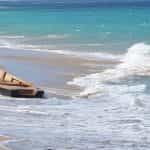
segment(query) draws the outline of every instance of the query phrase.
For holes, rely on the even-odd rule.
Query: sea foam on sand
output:
[[[110,85],[112,86],[106,84],[109,82],[112,82],[117,83],[119,80],[129,78],[127,77],[134,76],[149,76],[150,74],[150,45],[149,45],[142,43],[138,43],[133,45],[128,49],[128,51],[127,52],[121,60],[121,63],[117,65],[112,69],[106,69],[105,71],[101,73],[91,74],[83,77],[75,78],[70,82],[68,82],[68,84],[80,86],[81,87],[85,89],[80,93],[80,96],[85,96],[93,94],[100,93],[108,90],[110,86],[112,90],[113,88],[117,86]],[[143,90],[143,85],[141,86],[140,84],[140,86]],[[120,84],[119,87],[121,88]],[[126,85],[127,87],[129,86],[127,85]],[[109,91],[112,92],[112,91],[113,90]],[[145,90],[145,85],[144,88]]]

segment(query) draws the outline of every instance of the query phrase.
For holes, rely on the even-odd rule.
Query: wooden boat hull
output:
[[[39,89],[26,88],[25,86],[25,88],[19,87],[14,87],[16,88],[12,87],[4,86],[0,86],[0,94],[4,95],[5,96],[9,96],[19,98],[19,97],[22,98],[43,98],[44,96],[44,91],[43,91]]]
[[[41,90],[37,88],[30,83],[18,78],[18,77],[15,76],[9,73],[4,70],[0,69],[0,94],[7,96],[16,97],[27,97],[34,98],[32,97],[40,98],[44,97],[44,91]]]

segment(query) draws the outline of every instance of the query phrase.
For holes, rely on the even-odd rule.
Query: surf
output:
[[[101,93],[109,93],[116,92],[117,94],[118,90],[122,88],[124,89],[128,88],[129,92],[132,87],[134,87],[136,90],[136,86],[129,86],[125,84],[123,85],[120,84],[120,81],[123,80],[127,79],[133,76],[150,76],[150,45],[143,43],[137,43],[128,48],[126,53],[125,53],[123,58],[121,59],[121,63],[113,67],[115,68],[111,69],[107,69],[101,73],[90,74],[83,77],[74,78],[73,80],[68,82],[67,84],[71,85],[75,85],[80,87],[84,90],[80,92],[79,96],[87,96],[96,94]],[[137,85],[137,87],[140,87],[141,91],[142,89],[143,92],[146,87],[145,85],[139,84],[141,85]],[[127,90],[123,90],[126,92],[127,92]],[[109,83],[113,83],[114,84],[109,84]]]

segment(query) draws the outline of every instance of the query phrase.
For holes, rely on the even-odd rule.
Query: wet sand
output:
[[[0,150],[11,150],[9,149],[5,146],[2,144],[4,142],[10,140],[10,138],[5,136],[0,136]]]
[[[87,74],[95,73],[103,71],[107,67],[111,68],[110,67],[114,65],[119,62],[97,60],[72,56],[65,55],[61,54],[50,53],[32,52],[33,53],[28,52],[24,52],[20,53],[20,51],[13,51],[13,53],[5,53],[2,55],[0,55],[0,59],[6,61],[3,65],[3,67],[10,71],[12,71],[15,75],[17,71],[20,77],[24,77],[29,81],[35,83],[42,88],[43,88],[48,92],[50,96],[59,96],[72,97],[78,95],[78,93],[82,90],[78,87],[72,86],[67,84],[67,82],[72,80],[73,78],[86,75]],[[33,66],[31,70],[33,72],[35,68],[39,69],[39,74],[41,74],[37,79],[37,81],[34,80],[34,77],[39,75],[35,72],[32,76],[33,77],[28,77],[30,73],[23,72],[24,67],[19,67],[19,65],[28,63],[32,66]],[[11,63],[11,67],[10,65],[9,63]],[[10,51],[12,50],[7,50]],[[45,69],[42,68],[47,68]]]
[[[4,136],[0,136],[0,142],[6,141],[10,139],[9,137]]]
[[[90,73],[94,73],[102,71],[105,67],[109,66],[113,66],[115,62],[107,62],[99,60],[92,60],[85,58],[81,58],[72,56],[68,56],[60,54],[48,53],[44,54],[38,53],[23,52],[17,51],[12,51],[8,49],[3,52],[0,53],[0,67],[5,69],[18,76],[28,81],[30,81],[34,83],[42,88],[47,92],[49,97],[54,97],[69,98],[79,95],[77,94],[82,90],[78,87],[72,86],[67,84],[67,82],[72,80],[72,79],[76,77],[85,75]],[[10,137],[0,136],[0,150],[11,150],[9,149],[3,145],[3,142],[10,140]],[[36,79],[34,78],[37,77]]]

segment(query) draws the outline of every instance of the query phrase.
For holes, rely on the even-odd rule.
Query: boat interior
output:
[[[0,85],[16,86],[23,87],[32,87],[32,84],[22,80],[11,74],[4,70],[0,69]]]

